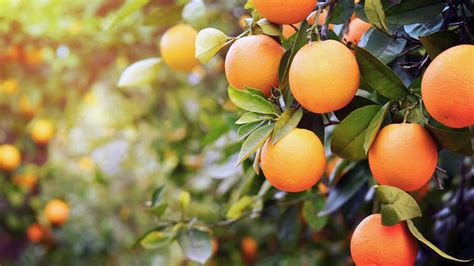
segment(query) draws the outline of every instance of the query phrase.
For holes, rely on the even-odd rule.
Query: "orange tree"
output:
[[[205,29],[216,4],[195,0],[185,4],[178,1],[172,6],[182,10],[182,19],[161,38],[161,58],[135,63],[123,73],[119,85],[135,79],[134,75],[164,64],[175,70],[190,71],[196,63],[187,53],[189,42],[195,41],[194,56],[204,65],[224,57],[229,99],[238,109],[237,127],[227,125],[221,134],[233,129],[238,132],[234,138],[242,141],[239,151],[229,151],[231,155],[221,159],[221,166],[208,165],[196,172],[187,185],[176,183],[183,191],[172,197],[175,187],[161,186],[152,193],[148,211],[158,218],[155,226],[136,242],[149,249],[165,249],[178,243],[187,258],[195,262],[263,264],[298,263],[333,265],[354,262],[358,265],[414,265],[416,260],[421,264],[471,263],[473,258],[471,235],[473,201],[472,192],[474,101],[474,48],[472,44],[473,4],[469,1],[385,1],[381,0],[278,1],[251,0],[232,11],[240,17],[244,8],[250,15],[241,17],[242,32],[229,37],[221,25]],[[216,176],[216,180],[197,190],[203,175]],[[242,238],[242,255],[235,255],[232,246]],[[131,2],[122,6],[123,10],[139,9],[138,5]],[[209,200],[221,208],[206,209],[202,204]],[[337,162],[325,175],[326,162],[333,161],[336,156]],[[215,193],[211,199],[205,193]],[[248,255],[250,249],[259,250]],[[201,30],[196,34],[192,27]]]

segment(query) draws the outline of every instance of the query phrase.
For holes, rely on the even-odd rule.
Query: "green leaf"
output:
[[[301,119],[303,115],[303,111],[301,107],[297,109],[289,107],[280,116],[277,122],[276,122],[272,137],[272,143],[275,144],[280,140],[282,139],[288,134],[297,126]]]
[[[442,147],[450,151],[460,153],[469,156],[473,155],[473,148],[471,140],[474,138],[474,133],[469,131],[469,128],[455,129],[450,128],[440,125],[435,126],[430,124],[425,124],[426,127],[434,137],[438,144]]]
[[[367,163],[363,163],[358,165],[352,169],[346,174],[342,178],[330,192],[325,204],[324,208],[319,212],[318,216],[324,216],[332,213],[337,210],[354,196],[358,190],[362,188],[362,186],[367,184],[367,180],[371,175]]]
[[[407,95],[408,91],[406,87],[398,76],[387,66],[381,62],[374,56],[369,52],[364,49],[359,47],[355,47],[356,54],[356,58],[360,68],[361,74],[369,85],[371,87],[383,96],[390,99],[398,99]]]
[[[352,0],[340,0],[335,3],[334,9],[330,17],[329,18],[329,23],[336,24],[343,24],[349,21],[354,11],[354,1]]]
[[[165,212],[168,206],[168,204],[166,203],[160,203],[146,209],[146,211],[155,215],[158,217],[161,217]]]
[[[226,34],[216,29],[212,28],[207,28],[200,31],[197,36],[195,42],[195,56],[202,64],[206,64],[226,45],[228,38]]]
[[[253,167],[254,171],[258,176],[260,173],[260,169],[259,167],[261,158],[261,154],[262,148],[259,148],[256,153],[255,160],[254,158]]]
[[[182,11],[182,18],[189,24],[196,28],[202,28],[209,24],[205,4],[203,0],[192,0],[185,5]]]
[[[149,233],[141,239],[140,243],[144,248],[149,249],[157,249],[165,247],[171,244],[175,237],[175,234],[172,232],[166,232],[154,231]]]
[[[371,28],[362,38],[358,44],[358,46],[364,48],[382,62],[382,63],[387,64],[394,60],[404,49],[407,43],[407,40],[401,38],[395,39],[390,37],[374,28]]]
[[[134,12],[140,9],[147,4],[150,0],[128,0],[128,1],[124,3],[113,19],[112,19],[110,23],[106,25],[106,29],[110,29],[115,26],[121,21],[128,16]]]
[[[386,19],[383,7],[381,0],[366,0],[365,3],[364,9],[367,17],[371,24],[375,25],[378,28],[385,31],[386,32],[388,32],[388,27],[386,23]]]
[[[434,59],[438,55],[444,51],[460,43],[457,34],[452,31],[445,30],[443,31],[438,31],[434,33],[424,36],[420,36],[419,39],[425,48],[427,52],[431,59]]]
[[[391,102],[388,102],[381,108],[373,118],[368,126],[365,136],[364,140],[364,144],[363,146],[366,153],[366,155],[368,151],[375,140],[377,134],[388,112]]]
[[[381,205],[382,224],[388,226],[394,225],[402,221],[408,220],[413,218],[422,216],[422,212],[415,199],[410,196],[409,194],[402,190],[391,186],[381,185],[375,187],[376,193]]]
[[[247,124],[240,126],[237,133],[238,135],[238,139],[239,141],[244,139],[248,136],[258,128],[266,122],[262,121],[260,122],[256,122]]]
[[[310,200],[306,200],[303,205],[303,216],[306,221],[313,232],[314,231],[320,231],[326,225],[328,220],[328,216],[318,216],[318,212],[321,211],[324,206],[324,198],[320,197],[318,197]]]
[[[183,212],[186,212],[188,208],[191,201],[191,194],[187,191],[181,191],[178,198],[179,200],[180,205]]]
[[[240,90],[230,85],[228,88],[228,92],[230,99],[234,104],[240,108],[248,111],[253,112],[264,114],[272,114],[276,115],[277,114],[275,110],[274,106],[271,102],[260,96],[256,95],[244,90]]]
[[[382,107],[378,105],[370,105],[357,109],[344,119],[336,128],[333,133],[331,141],[331,151],[340,157],[349,160],[361,160],[367,157],[363,146],[367,129],[373,118]]]
[[[250,112],[246,113],[235,122],[235,124],[245,124],[263,121],[266,120],[270,120],[274,118],[274,116],[260,114],[256,113],[255,113]]]
[[[155,206],[160,202],[163,195],[164,190],[165,186],[163,185],[154,190],[151,197],[151,206]]]
[[[442,257],[446,259],[458,262],[465,263],[471,262],[474,261],[474,259],[458,259],[447,254],[437,247],[432,243],[425,238],[419,231],[411,220],[407,220],[407,224],[408,228],[412,235],[425,245]]]
[[[285,249],[290,249],[296,246],[298,239],[299,234],[301,227],[299,220],[299,208],[296,206],[290,206],[279,216],[277,223],[277,237],[280,243],[284,245]]]
[[[356,95],[351,101],[350,103],[343,108],[338,110],[334,111],[334,113],[338,120],[342,121],[343,120],[352,112],[355,110],[365,106],[372,105],[377,105],[377,103],[367,98],[360,96]]]
[[[142,60],[135,63],[126,68],[121,75],[117,84],[118,87],[137,87],[149,84],[156,79],[161,66],[161,62],[162,62],[160,58],[151,58]]]
[[[185,256],[189,259],[198,263],[205,264],[207,260],[211,257],[212,253],[211,236],[210,238],[209,232],[200,230],[195,228],[189,229],[183,229],[179,231],[177,238],[178,243],[180,246]]]
[[[261,28],[263,34],[271,36],[280,36],[282,32],[282,29],[280,25],[273,23],[264,18],[257,21],[257,25]]]
[[[270,136],[273,129],[275,125],[273,124],[270,124],[263,126],[254,131],[244,142],[240,151],[236,166],[243,162],[246,159],[259,148],[261,147]]]
[[[404,0],[397,4],[392,6],[385,11],[386,19],[389,24],[400,25],[405,25],[409,24],[425,22],[433,18],[442,13],[445,6],[444,0],[422,0],[410,1]]]
[[[245,85],[245,89],[244,90],[252,94],[253,95],[260,96],[264,98],[266,98],[265,94],[260,90],[246,86]]]
[[[236,220],[240,218],[244,213],[246,211],[250,210],[252,206],[255,202],[255,198],[247,195],[239,199],[238,201],[231,205],[226,215],[226,218],[232,220]]]
[[[285,95],[288,87],[288,78],[290,66],[293,59],[296,54],[302,47],[308,43],[306,31],[310,28],[306,20],[304,20],[301,25],[296,36],[296,38],[291,49],[291,52],[288,53],[288,51],[285,53],[280,63],[279,70],[279,89],[282,93],[282,95]]]

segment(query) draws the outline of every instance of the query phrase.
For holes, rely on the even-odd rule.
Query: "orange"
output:
[[[360,40],[365,32],[366,32],[371,28],[371,24],[364,21],[358,18],[354,18],[349,24],[347,32],[344,35],[343,39],[345,43],[349,43],[349,42],[354,44],[357,45]]]
[[[2,169],[6,171],[11,171],[15,169],[20,165],[21,161],[21,156],[20,152],[15,146],[8,144],[2,144],[4,145],[0,145],[0,169]]]
[[[429,181],[435,171],[438,158],[437,145],[426,130],[418,124],[392,124],[383,128],[378,134],[368,153],[369,165],[372,173],[375,178],[380,184],[385,185],[394,186],[406,191],[413,191],[421,188]]]
[[[30,130],[31,137],[35,143],[40,145],[45,144],[47,144],[52,137],[54,132],[54,128],[52,123],[50,120],[46,119],[39,119],[32,124],[31,131]]]
[[[447,126],[454,128],[463,128],[474,124],[474,45],[459,45],[446,50],[438,55],[428,67],[422,79],[421,90],[422,98],[428,112],[434,119]]]
[[[69,206],[63,201],[58,199],[55,199],[48,201],[44,209],[44,212],[46,217],[51,224],[59,225],[62,224],[67,221],[67,220],[69,216]]]
[[[289,76],[289,84],[293,95],[300,104],[311,112],[318,113],[326,113],[340,109],[347,105],[353,98],[358,88],[360,79],[358,64],[353,53],[344,45],[338,41],[330,40],[313,42],[302,47],[296,54],[290,67]]]
[[[30,97],[26,95],[21,95],[19,99],[19,107],[20,111],[24,116],[29,117],[33,117],[38,111],[42,104],[40,99],[34,99],[34,97]]]
[[[315,0],[294,0],[290,1],[286,0],[252,0],[256,10],[264,17],[270,21],[280,24],[292,24],[297,23],[302,21],[312,12],[316,5],[317,1]]]
[[[41,226],[39,224],[35,223],[31,225],[30,225],[27,230],[27,235],[30,240],[32,243],[36,243],[40,242],[43,237],[43,230]]]
[[[256,260],[257,256],[258,247],[258,243],[255,240],[255,239],[249,236],[246,236],[242,238],[241,243],[241,249],[242,255],[245,261],[249,264],[250,264]]]
[[[360,266],[379,265],[413,266],[415,262],[418,251],[418,245],[415,239],[408,230],[405,222],[390,226],[383,226],[380,214],[374,214],[365,218],[356,228],[352,236],[350,244],[351,256],[356,265]]]
[[[24,188],[29,189],[33,188],[37,183],[38,179],[38,177],[35,173],[29,172],[25,172],[23,173],[15,174],[12,179],[13,183],[20,187]]]
[[[296,31],[294,27],[290,25],[283,25],[282,28],[282,35],[287,39],[293,35]],[[299,27],[300,26],[296,27],[299,28]]]
[[[26,64],[31,66],[35,66],[41,64],[43,61],[43,56],[42,51],[41,49],[37,47],[34,47],[27,51],[27,52],[24,59]]]
[[[189,72],[196,66],[200,64],[195,57],[195,40],[197,35],[197,31],[189,25],[183,24],[179,24],[168,29],[161,38],[160,45],[161,56],[166,64],[175,70]]]
[[[292,192],[298,192],[306,190],[312,187],[319,180],[323,173],[326,163],[326,158],[323,145],[317,136],[311,131],[304,129],[300,129],[296,128],[274,145],[268,140],[263,147],[261,157],[261,163],[263,172],[267,180],[275,187],[283,191]]]
[[[261,90],[265,95],[269,96],[272,87],[278,87],[278,72],[280,61],[285,51],[283,47],[269,36],[263,35],[257,35],[253,36],[248,36],[237,40],[230,48],[225,60],[225,71],[228,82],[233,86],[239,89],[244,89],[246,86]]]

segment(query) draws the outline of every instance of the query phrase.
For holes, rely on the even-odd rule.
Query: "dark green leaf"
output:
[[[247,124],[240,126],[237,133],[238,135],[238,139],[239,141],[244,139],[248,136],[258,128],[266,122],[262,121],[260,122],[256,122]]]
[[[417,23],[406,25],[404,27],[405,32],[411,37],[417,39],[421,36],[423,36],[431,34],[440,30],[441,26],[442,25],[444,20],[442,14],[439,14],[439,15],[430,20],[426,22],[421,23]]]
[[[297,126],[301,119],[303,115],[303,111],[301,107],[297,109],[293,108],[290,107],[285,110],[279,118],[275,125],[275,126],[272,138],[272,143],[275,144],[280,140],[286,136],[288,134]]]
[[[324,198],[320,197],[316,197],[318,198],[307,200],[305,201],[303,205],[303,216],[308,224],[312,231],[318,231],[322,229],[326,225],[328,220],[328,216],[318,216],[318,212],[321,211],[324,206]]]
[[[350,103],[343,108],[338,110],[334,112],[335,116],[341,121],[345,119],[349,114],[355,110],[360,108],[361,107],[371,105],[377,105],[377,103],[367,98],[360,96],[356,95],[351,101]]]
[[[382,107],[378,105],[370,105],[358,109],[353,112],[342,121],[340,125],[337,126],[333,133],[331,141],[331,151],[339,157],[349,160],[361,160],[366,158],[366,153],[363,147],[367,129],[373,118]]]
[[[444,127],[440,125],[434,126],[430,124],[426,124],[427,129],[430,131],[439,145],[447,150],[463,154],[469,156],[473,154],[473,147],[471,141],[472,138],[474,138],[474,133],[470,132],[468,128],[459,129],[455,129]]]
[[[277,224],[277,236],[279,241],[287,248],[291,248],[296,246],[298,239],[300,228],[301,226],[299,220],[299,210],[297,206],[289,206],[285,211],[279,218]]]
[[[354,1],[352,0],[338,0],[335,5],[333,12],[329,18],[329,23],[336,24],[341,24],[345,23],[349,21],[354,11]]]
[[[364,10],[366,15],[371,24],[375,25],[377,28],[385,31],[388,32],[388,27],[386,23],[386,19],[383,7],[381,0],[367,0],[365,1]]]
[[[404,25],[416,23],[426,22],[440,14],[444,8],[445,4],[443,0],[421,0],[411,1],[403,0],[405,1],[400,1],[400,3],[390,7],[385,12],[388,24],[400,25]]]
[[[391,99],[397,99],[405,96],[408,94],[408,90],[398,76],[387,66],[381,62],[374,56],[369,52],[362,48],[355,47],[357,60],[362,75],[371,88],[375,90],[380,94],[385,97]]]
[[[164,190],[165,186],[163,185],[154,190],[151,197],[151,206],[156,206],[160,201],[163,195]]]
[[[394,39],[389,37],[385,34],[379,31],[372,27],[368,32],[364,34],[363,38],[359,42],[358,46],[364,48],[368,51],[378,59],[385,64],[387,64],[394,60],[404,49],[406,45],[407,40],[399,38],[400,39]]]
[[[261,147],[270,136],[273,129],[275,125],[273,124],[270,124],[263,126],[254,131],[244,142],[240,151],[236,166],[243,162],[246,159],[259,148]]]
[[[263,121],[265,120],[269,120],[273,118],[273,116],[255,113],[249,112],[247,113],[246,113],[235,122],[237,124],[245,124]]]
[[[264,114],[276,114],[274,106],[271,102],[262,97],[258,95],[253,94],[248,91],[244,90],[240,90],[232,86],[228,86],[228,92],[230,100],[238,107],[248,111],[253,112]]]
[[[431,59],[433,59],[439,54],[445,50],[459,44],[459,40],[457,35],[453,31],[449,31],[445,30],[446,31],[440,31],[424,36],[420,36],[419,39],[425,48],[427,52]]]
[[[304,113],[302,118],[298,126],[300,128],[308,129],[316,134],[322,143],[324,143],[325,139],[325,131],[324,122],[323,118],[321,114],[316,114],[311,112],[308,112]]]
[[[146,209],[146,211],[151,213],[157,216],[157,217],[161,217],[167,209],[168,205],[167,203],[159,203],[161,204],[157,204],[151,207]]]
[[[413,236],[416,238],[425,245],[442,257],[446,259],[454,261],[463,263],[467,263],[473,261],[474,261],[474,259],[468,259],[466,260],[458,259],[447,254],[437,247],[432,243],[425,238],[419,231],[411,220],[408,220],[407,223],[408,228]]]
[[[371,175],[367,165],[365,163],[355,167],[342,177],[340,182],[338,182],[334,188],[330,192],[323,209],[318,215],[321,216],[327,215],[337,210],[353,196],[362,186],[367,184],[367,180]]]
[[[211,238],[208,232],[200,230],[193,228],[189,229],[183,229],[179,231],[177,239],[180,246],[185,256],[189,259],[196,262],[203,264],[211,257],[212,253]]]
[[[368,126],[365,136],[364,140],[364,144],[363,146],[366,153],[367,153],[374,141],[387,114],[390,106],[391,102],[389,102],[383,106],[377,113],[373,118]]]
[[[375,187],[376,193],[381,205],[382,224],[387,226],[394,225],[400,222],[417,217],[421,217],[422,213],[420,208],[415,200],[409,194],[402,190],[395,187],[381,185]]]

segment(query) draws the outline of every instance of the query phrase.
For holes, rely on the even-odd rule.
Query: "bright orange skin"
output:
[[[41,241],[43,237],[44,236],[42,227],[38,224],[37,223],[30,225],[27,230],[27,235],[31,242],[33,243],[37,243]]]
[[[290,192],[299,192],[309,189],[319,181],[324,171],[326,163],[326,158],[323,145],[317,136],[311,131],[304,129],[300,129],[296,128],[274,145],[268,140],[263,147],[261,157],[261,164],[264,175],[271,185],[283,191]]]
[[[36,144],[42,145],[43,144],[47,144],[52,137],[54,133],[54,128],[52,122],[47,119],[39,119],[33,123],[31,130],[31,136],[33,140]]]
[[[265,95],[269,96],[272,87],[278,87],[278,70],[281,59],[285,51],[283,47],[271,38],[265,35],[255,35],[241,38],[234,43],[229,50],[225,60],[225,71],[228,82],[233,86],[239,89],[244,89],[246,86],[261,90]]]
[[[253,3],[257,11],[264,17],[270,21],[280,24],[294,24],[303,21],[313,10],[316,5],[317,1],[315,0],[294,0],[290,1],[286,0],[252,0]]]
[[[8,144],[2,144],[4,145],[0,145],[0,169],[7,171],[11,171],[17,168],[21,163],[21,156],[20,152],[15,146]]]
[[[446,50],[438,55],[428,67],[423,76],[421,88],[422,98],[428,112],[434,119],[447,126],[454,128],[463,128],[474,124],[474,45],[459,45]]]
[[[359,86],[360,78],[358,65],[354,55],[346,46],[337,41],[331,40],[323,41],[313,42],[302,47],[296,54],[291,65],[289,73],[289,85],[294,97],[304,107],[314,113],[326,113],[340,109],[347,105],[353,98]]]
[[[161,37],[160,45],[161,57],[168,66],[175,70],[189,72],[200,63],[198,61],[195,57],[195,40],[197,35],[197,31],[189,25],[183,24],[179,24],[168,29]]]
[[[247,263],[251,263],[255,261],[257,256],[258,246],[258,245],[254,238],[250,237],[251,236],[247,236],[241,239],[241,251],[244,259]]]
[[[350,246],[352,259],[357,266],[413,266],[415,262],[418,251],[418,245],[415,239],[408,230],[405,222],[390,226],[386,226],[382,225],[381,214],[374,214],[365,218],[356,228],[352,236]]]
[[[347,43],[351,42],[352,43],[356,45],[357,45],[360,40],[365,32],[366,32],[370,29],[372,25],[358,18],[354,18],[349,24],[347,33],[344,36],[344,41]]]
[[[25,189],[30,189],[34,187],[37,183],[38,179],[38,177],[36,174],[29,172],[24,172],[26,173],[18,174],[14,175],[12,180],[14,184],[15,184],[20,187],[27,188]]]
[[[60,225],[66,222],[69,216],[69,206],[63,201],[58,199],[54,199],[49,201],[48,202],[44,208],[44,212],[46,217],[50,223],[56,225]]]
[[[438,157],[437,147],[435,142],[426,130],[418,124],[392,124],[383,128],[378,134],[368,153],[369,165],[372,173],[375,178],[380,184],[385,185],[394,186],[406,191],[412,191],[417,190],[424,186],[430,179],[434,173],[436,168]]]

